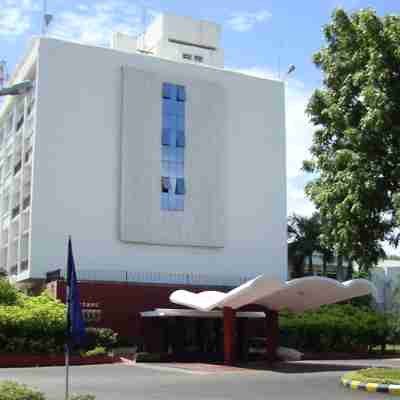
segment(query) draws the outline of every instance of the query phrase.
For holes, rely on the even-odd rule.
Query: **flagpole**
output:
[[[67,339],[65,345],[65,367],[66,371],[65,400],[69,400],[69,378],[70,352],[74,345],[78,345],[82,346],[85,340],[85,326],[81,308],[79,290],[75,265],[73,255],[71,237],[69,237],[68,242],[67,276],[66,283],[67,325]]]
[[[69,293],[68,278],[67,280],[66,291],[67,313],[67,337],[65,347],[65,400],[69,400],[69,355],[70,357],[69,341],[70,323],[69,312],[70,302]]]
[[[65,346],[65,361],[66,375],[65,396],[65,400],[69,400],[69,346],[67,343]]]

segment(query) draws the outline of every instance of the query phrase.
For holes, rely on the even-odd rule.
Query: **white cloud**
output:
[[[310,156],[309,149],[312,143],[313,127],[305,114],[306,105],[312,93],[303,82],[289,77],[286,83],[286,132],[287,154],[287,179],[288,213],[296,212],[300,214],[309,215],[315,210],[314,206],[306,197],[304,193],[304,187],[309,178],[308,175],[301,171],[302,162]],[[277,79],[277,75],[274,71],[267,67],[252,67],[248,68],[236,69],[237,71],[251,75],[273,79]]]
[[[54,21],[50,27],[49,33],[53,36],[98,45],[105,45],[109,43],[111,39],[112,32],[116,31],[132,35],[137,35],[143,30],[142,21],[142,12],[138,5],[127,0],[109,0],[98,3],[83,2],[76,6],[75,10],[65,11],[56,15]]]
[[[32,12],[37,10],[37,4],[30,0],[3,0],[0,10],[0,37],[15,37],[25,33],[31,26],[31,20]]]
[[[273,15],[269,11],[265,10],[261,10],[257,12],[247,12],[243,11],[237,12],[232,13],[230,17],[227,22],[227,25],[232,29],[239,32],[243,32],[251,30],[257,23],[261,23],[267,21]]]

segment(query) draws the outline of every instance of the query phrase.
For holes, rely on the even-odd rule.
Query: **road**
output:
[[[215,400],[230,399],[245,400],[288,399],[305,400],[316,399],[320,400],[343,399],[386,399],[394,397],[383,394],[352,391],[341,386],[338,381],[344,371],[337,368],[326,368],[322,366],[314,366],[310,368],[291,368],[278,371],[261,370],[203,371],[195,371],[188,369],[173,368],[169,365],[143,364],[131,365],[113,364],[115,365],[79,366],[71,367],[71,379],[72,393],[88,393],[95,394],[97,400],[192,400],[209,399]],[[36,387],[45,392],[49,400],[63,400],[64,386],[64,369],[60,367],[41,368],[0,369],[0,381],[6,379],[16,380]]]

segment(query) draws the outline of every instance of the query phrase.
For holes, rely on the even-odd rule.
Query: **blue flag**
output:
[[[81,309],[79,290],[77,280],[75,265],[73,256],[71,238],[69,238],[68,245],[67,277],[67,286],[68,290],[67,295],[67,330],[68,340],[70,344],[80,345],[83,344],[85,337],[85,327]]]

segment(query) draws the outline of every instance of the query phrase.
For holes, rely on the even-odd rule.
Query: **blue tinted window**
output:
[[[176,195],[175,198],[175,209],[179,211],[183,211],[184,209],[184,196],[182,195]]]
[[[186,144],[185,131],[185,108],[186,94],[185,87],[181,85],[176,85],[169,83],[164,83],[162,89],[162,118],[161,147],[161,190],[160,205],[162,210],[184,210],[184,204],[185,184],[184,177],[184,149]]]
[[[173,107],[175,115],[184,117],[185,111],[185,103],[176,101],[175,103],[174,101],[174,105]]]
[[[185,193],[185,189],[184,178],[178,178],[176,181],[175,190],[175,194],[180,195],[184,195]]]
[[[167,193],[169,192],[170,184],[170,178],[168,177],[162,177],[161,182],[161,192],[163,193]]]
[[[185,87],[180,85],[178,85],[177,88],[177,101],[181,102],[185,102],[186,98]]]
[[[184,131],[185,129],[185,119],[184,115],[180,115],[176,117],[176,122],[175,120],[176,125],[176,129]]]
[[[162,160],[162,165],[161,172],[162,176],[167,177],[165,176],[170,176],[169,163],[170,162]]]
[[[176,148],[176,161],[183,164],[184,162],[184,148],[178,148],[180,147]]]
[[[183,178],[184,176],[184,164],[181,162],[176,162],[175,165],[175,176],[179,178]]]
[[[171,143],[171,130],[167,128],[163,128],[162,131],[162,145],[165,146],[169,146]]]
[[[174,93],[173,92],[173,85],[168,83],[164,83],[163,85],[162,92],[162,97],[165,99],[171,99]]]
[[[178,130],[176,134],[176,146],[179,147],[185,147],[185,135],[183,130]]]
[[[169,208],[169,197],[168,193],[161,193],[161,209],[164,210],[168,210]]]

